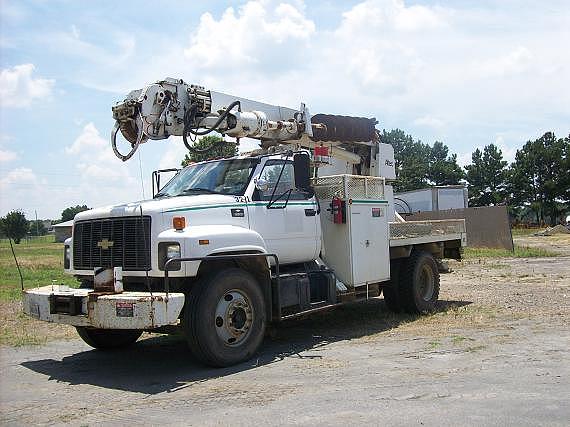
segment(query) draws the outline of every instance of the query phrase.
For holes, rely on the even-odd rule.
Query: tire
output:
[[[390,281],[386,283],[383,287],[383,291],[384,299],[386,305],[389,310],[395,313],[399,313],[403,310],[400,302],[399,291],[399,280],[401,264],[402,263],[398,260],[391,262],[390,268],[391,276]]]
[[[135,343],[142,334],[142,331],[138,330],[123,330],[76,327],[78,333],[85,343],[96,349],[105,350],[121,348],[129,346]]]
[[[430,253],[422,251],[413,251],[411,255],[403,265],[400,271],[399,290],[399,294],[400,302],[404,311],[411,314],[434,312],[439,295],[440,285],[440,278],[438,268],[435,260]]]
[[[262,291],[258,283],[252,275],[245,271],[237,268],[230,268],[209,275],[195,285],[188,298],[183,319],[187,340],[191,351],[196,358],[203,363],[215,367],[227,367],[250,359],[256,352],[263,341],[266,325],[265,303]]]

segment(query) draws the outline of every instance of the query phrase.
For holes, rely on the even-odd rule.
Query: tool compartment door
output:
[[[388,205],[382,201],[367,201],[353,201],[349,206],[349,212],[352,265],[352,274],[354,286],[358,286],[390,279],[389,262],[389,243],[387,213]]]

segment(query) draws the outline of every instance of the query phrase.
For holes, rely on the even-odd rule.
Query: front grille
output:
[[[142,217],[128,217],[100,219],[76,222],[74,226],[73,237],[73,263],[74,269],[83,270],[91,270],[96,267],[122,267],[124,271],[150,270],[150,241],[151,219],[147,216]]]

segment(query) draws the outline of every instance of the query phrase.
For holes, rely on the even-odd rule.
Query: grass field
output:
[[[53,236],[46,236],[37,240],[23,241],[17,245],[13,245],[22,272],[25,288],[31,288],[51,284],[53,280],[62,283],[73,286],[77,284],[76,280],[63,272],[63,244],[54,242]],[[8,240],[3,239],[0,243],[0,302],[19,300],[21,291],[19,274],[15,264]]]
[[[525,258],[548,257],[554,257],[560,255],[556,252],[541,248],[521,246],[515,245],[514,252],[505,249],[483,248],[474,248],[468,247],[464,249],[463,255],[465,259],[482,258]]]
[[[546,227],[542,227],[544,228],[515,228],[511,229],[511,232],[513,236],[526,236],[531,235],[537,232],[544,230]]]
[[[19,275],[15,264],[8,240],[2,239],[0,243],[0,345],[18,346],[23,345],[42,344],[49,340],[76,337],[74,328],[64,325],[56,325],[37,321],[23,314],[21,304],[21,292]],[[54,242],[54,236],[46,236],[42,238],[23,241],[13,247],[23,274],[25,288],[29,288],[51,284],[52,280],[72,286],[77,285],[77,281],[72,277],[63,273],[63,244]]]

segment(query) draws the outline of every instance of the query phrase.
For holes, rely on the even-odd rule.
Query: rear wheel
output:
[[[136,330],[121,330],[103,329],[80,327],[76,327],[77,332],[84,342],[94,348],[104,350],[126,347],[135,343],[142,334],[142,331]]]
[[[399,297],[403,310],[409,313],[427,313],[435,310],[437,301],[439,296],[440,282],[440,278],[437,265],[434,258],[430,253],[422,251],[412,252],[412,253],[401,269],[400,273],[399,288]]]
[[[236,268],[231,268],[212,274],[196,284],[189,296],[188,303],[185,308],[184,325],[190,348],[197,359],[211,366],[220,367],[230,366],[250,359],[260,346],[264,336],[266,325],[265,306],[262,292],[255,278],[247,272]]]

